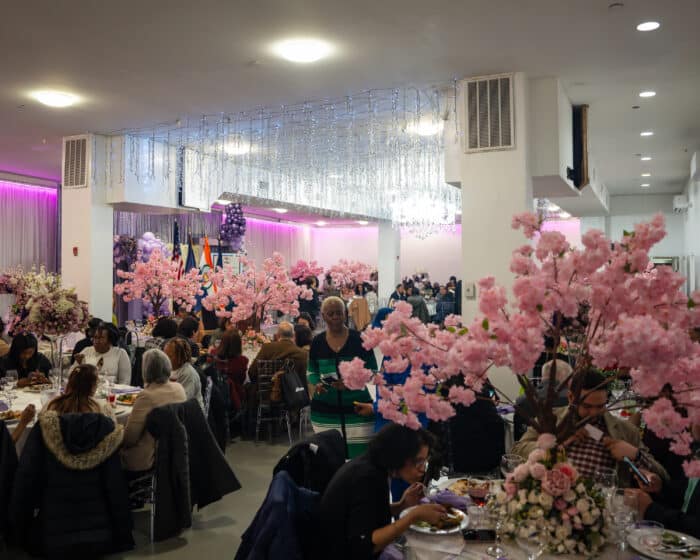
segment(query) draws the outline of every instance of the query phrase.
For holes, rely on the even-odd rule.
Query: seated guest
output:
[[[229,388],[229,393],[232,405],[236,411],[240,410],[245,399],[245,392],[243,387],[246,381],[249,360],[246,356],[242,355],[242,342],[240,334],[237,329],[231,329],[226,332],[214,354],[215,359],[214,364],[217,370],[225,378]]]
[[[209,349],[211,353],[212,349],[217,347],[224,335],[228,330],[235,330],[236,328],[230,317],[223,317],[219,319],[219,320],[217,329],[211,334],[209,341]]]
[[[398,284],[394,292],[390,296],[388,305],[393,308],[398,301],[403,301],[407,300],[405,290],[403,284]]]
[[[435,296],[437,301],[441,301],[447,303],[455,301],[454,293],[449,292],[446,286],[441,286],[436,296]]]
[[[115,415],[114,410],[108,402],[101,404],[93,398],[97,388],[98,379],[96,367],[87,363],[74,368],[70,374],[64,393],[56,397],[47,404],[46,409],[62,414],[100,413],[114,419]]]
[[[261,360],[292,360],[296,372],[300,380],[306,387],[306,378],[308,354],[296,346],[294,328],[289,322],[283,322],[279,324],[277,334],[279,340],[272,342],[263,344],[258,354],[249,368],[248,375],[251,381],[255,382],[258,372],[258,362]]]
[[[187,340],[191,349],[191,356],[197,360],[199,357],[199,346],[196,341],[199,333],[200,323],[197,318],[190,315],[182,320],[178,326],[177,335]]]
[[[97,328],[93,340],[93,346],[88,347],[74,357],[78,364],[89,364],[96,367],[98,376],[103,376],[111,383],[128,385],[131,380],[131,362],[129,356],[125,350],[117,345],[119,336],[116,327],[109,323],[102,322]]]
[[[313,334],[311,329],[309,326],[297,323],[294,327],[295,337],[295,342],[296,346],[308,353],[309,352],[311,343],[313,339]]]
[[[5,323],[0,318],[0,358],[6,356],[9,351],[10,346],[5,339]]]
[[[32,404],[28,404],[24,409],[19,419],[18,423],[14,428],[11,434],[12,439],[14,444],[18,444],[17,443],[24,433],[29,423],[30,423],[34,420],[36,413],[36,407]]]
[[[514,434],[515,440],[519,440],[529,425],[529,420],[532,416],[533,412],[530,404],[525,395],[521,395],[516,401],[515,405],[514,424]],[[549,381],[551,369],[554,362],[555,361],[551,360],[542,366],[542,381],[535,391],[539,399],[545,399],[549,388]],[[568,379],[572,372],[572,368],[566,361],[556,359],[555,384],[557,386]],[[555,407],[563,407],[568,405],[568,398],[569,388],[567,382],[562,388],[556,396],[553,405]]]
[[[85,338],[76,343],[73,349],[71,357],[71,366],[75,361],[75,356],[81,352],[86,348],[93,345],[93,339],[97,328],[102,322],[100,319],[92,317],[88,322],[87,328],[85,331]]]
[[[348,462],[339,469],[333,477],[322,497],[319,510],[320,530],[318,534],[323,541],[322,549],[327,557],[336,560],[368,560],[377,558],[384,548],[396,540],[413,524],[420,521],[436,524],[447,517],[445,507],[434,504],[418,505],[423,496],[423,487],[421,483],[425,476],[432,440],[432,436],[423,430],[414,430],[395,424],[390,424],[377,433],[370,442],[366,453]],[[410,485],[398,503],[390,503],[387,491],[387,482],[390,477],[400,478]],[[416,506],[403,517],[399,517],[401,511],[412,506]]]
[[[665,470],[651,455],[641,441],[639,430],[627,421],[619,419],[606,411],[608,396],[607,385],[603,376],[594,370],[588,370],[575,379],[576,386],[572,386],[568,394],[569,407],[554,410],[560,422],[569,410],[574,411],[576,422],[590,418],[589,424],[601,430],[604,435],[599,441],[591,438],[585,428],[581,427],[577,432],[562,443],[569,460],[582,476],[593,479],[596,469],[603,468],[617,468],[619,487],[629,487],[633,484],[629,469],[622,462],[626,456],[639,467],[655,473],[665,480],[669,478]],[[536,447],[536,440],[540,434],[531,426],[521,439],[513,448],[512,453],[521,455],[526,459]],[[580,392],[579,403],[575,402],[577,392]]]
[[[684,476],[671,480],[666,486],[654,473],[645,473],[650,480],[650,485],[639,490],[627,490],[626,494],[637,494],[638,514],[644,519],[661,523],[665,529],[679,531],[700,538],[700,478],[689,479]],[[700,446],[700,424],[693,424],[692,430],[695,452]]]
[[[37,338],[33,335],[28,333],[26,334],[18,334],[13,339],[8,353],[4,358],[0,359],[0,376],[4,376],[9,371],[13,370],[17,372],[18,380],[17,387],[23,387],[28,385],[34,380],[43,380],[40,378],[48,378],[52,366],[48,358],[41,353],[37,351]]]
[[[166,342],[163,350],[170,360],[172,371],[170,378],[172,382],[176,382],[183,386],[187,400],[195,398],[200,405],[204,409],[201,380],[199,374],[191,364],[190,346],[187,341],[179,337],[175,337]]]
[[[312,332],[315,329],[316,325],[314,320],[310,314],[305,312],[301,312],[298,317],[295,318],[295,325],[304,325],[310,328]]]
[[[152,349],[144,352],[142,368],[145,386],[136,399],[125,427],[124,438],[121,455],[123,467],[128,471],[137,472],[148,471],[153,465],[155,454],[155,440],[145,428],[148,415],[154,408],[170,404],[183,402],[187,400],[183,385],[169,381],[172,370],[170,360],[165,353],[157,349]]]
[[[412,317],[416,317],[425,324],[430,323],[430,314],[427,308],[427,305],[424,299],[420,294],[420,289],[415,286],[407,300],[413,307]]]
[[[177,335],[178,326],[176,321],[174,319],[167,317],[162,317],[158,319],[152,331],[152,338],[145,343],[145,348],[148,349],[155,348],[162,349],[166,342]]]

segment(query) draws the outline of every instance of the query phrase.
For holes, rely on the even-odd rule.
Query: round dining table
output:
[[[26,388],[18,388],[13,391],[12,410],[22,411],[30,404],[34,405],[38,414],[42,410],[41,393],[31,391]],[[115,406],[115,415],[118,423],[125,424],[131,411],[131,406],[122,405],[117,403]],[[32,421],[28,426],[16,444],[18,456],[20,455],[31,429],[34,425],[36,421]],[[114,391],[117,395],[141,391],[141,387],[133,387],[126,385],[112,385]],[[17,422],[16,421],[7,423],[9,429],[12,430]],[[96,400],[101,403],[105,403],[106,399],[97,397]]]

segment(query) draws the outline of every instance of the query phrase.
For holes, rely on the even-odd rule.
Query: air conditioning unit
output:
[[[69,189],[87,188],[91,162],[91,156],[89,148],[89,135],[85,135],[63,137],[62,166],[62,188]]]
[[[673,197],[673,209],[674,213],[686,213],[691,206],[692,206],[688,199],[687,195],[677,195]]]
[[[515,145],[513,87],[513,74],[501,74],[497,75],[469,78],[464,81],[465,95],[464,95],[466,122],[465,153],[470,153],[499,150],[514,149]]]

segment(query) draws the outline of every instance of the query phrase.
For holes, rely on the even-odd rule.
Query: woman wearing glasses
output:
[[[332,295],[324,300],[320,311],[326,324],[326,330],[315,337],[310,347],[308,364],[310,392],[313,396],[311,406],[311,420],[315,433],[335,428],[343,433],[346,443],[346,457],[353,458],[363,453],[373,433],[374,419],[370,416],[363,416],[356,413],[356,403],[373,403],[367,388],[358,391],[346,389],[340,378],[338,367],[342,361],[350,361],[357,357],[363,360],[366,368],[376,371],[377,367],[374,353],[363,348],[360,334],[346,326],[346,309],[343,300]]]
[[[432,439],[431,435],[424,430],[414,430],[392,423],[378,432],[371,441],[365,454],[347,463],[334,475],[321,500],[319,516],[321,523],[322,548],[324,557],[339,560],[369,560],[377,557],[385,547],[400,537],[412,524],[422,521],[435,525],[447,517],[445,507],[435,504],[418,505],[424,494],[421,482],[425,477]],[[398,503],[389,503],[389,477],[402,479],[410,485]],[[403,517],[399,517],[402,510],[417,505]]]

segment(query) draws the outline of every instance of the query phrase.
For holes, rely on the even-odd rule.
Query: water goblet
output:
[[[537,560],[543,553],[545,549],[545,544],[542,539],[540,533],[534,531],[524,535],[522,534],[516,538],[516,542],[520,548],[526,552],[527,556],[527,560]]]
[[[489,546],[486,550],[486,552],[490,557],[499,558],[505,557],[506,553],[504,549],[501,546],[501,533],[503,526],[503,517],[494,509],[488,509],[488,516],[494,528],[495,536],[494,544]]]
[[[617,474],[615,469],[603,467],[600,467],[595,470],[594,479],[595,484],[599,487],[607,502],[609,501],[612,495],[616,491],[617,485]]]
[[[513,454],[506,454],[502,456],[500,466],[501,471],[504,477],[513,472],[517,466],[524,463],[524,460],[521,456]]]

